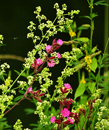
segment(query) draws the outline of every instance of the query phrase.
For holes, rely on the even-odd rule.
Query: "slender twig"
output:
[[[4,113],[5,116],[9,111],[10,111],[17,105],[26,97],[24,95],[23,98],[20,99],[17,103]]]
[[[25,61],[23,57],[15,55],[9,54],[0,54],[0,59],[9,59],[18,60],[24,62]]]
[[[63,44],[66,45],[74,44],[78,44],[78,42],[74,40],[69,40],[71,41],[63,41]]]

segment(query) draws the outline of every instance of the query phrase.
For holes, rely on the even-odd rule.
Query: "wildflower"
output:
[[[67,83],[65,83],[64,86],[66,89],[71,89],[71,85]]]
[[[64,90],[61,86],[60,89],[63,94],[68,92],[67,88],[64,88]]]
[[[42,102],[41,99],[38,98],[42,96],[46,93],[41,93],[40,95],[40,90],[36,90],[38,91],[33,92],[33,97],[39,101],[40,102]]]
[[[41,99],[38,98],[44,95],[46,93],[40,93],[40,90],[38,90],[34,92],[32,89],[32,87],[29,87],[27,90],[27,92],[32,94],[32,97],[39,101],[39,102],[43,102],[42,101]],[[25,98],[30,99],[28,97]]]
[[[85,61],[87,64],[87,68],[85,68],[89,71],[88,72],[92,71],[90,69],[90,65],[92,62],[91,58],[89,57],[91,56],[85,56]]]
[[[63,117],[68,117],[70,113],[70,111],[66,108],[64,108],[61,112]]]
[[[73,29],[69,28],[69,33],[70,37],[72,37],[76,36],[76,33],[71,30]]]
[[[68,119],[72,125],[74,123],[72,118],[70,117],[68,117]]]
[[[58,51],[57,56],[60,60],[61,59],[61,55]]]
[[[82,84],[86,83],[85,78],[85,76],[83,75],[85,75],[83,71],[82,76],[82,78],[80,82],[81,84],[84,83]]]
[[[48,54],[51,53],[53,53],[53,49],[51,45],[47,45],[46,48],[45,48]]]
[[[55,63],[54,60],[50,60],[46,63],[48,63],[48,67],[54,67]]]
[[[60,47],[63,43],[64,42],[60,39],[57,40],[58,45],[60,45]]]
[[[43,62],[41,59],[35,59],[34,61],[34,65],[32,62],[31,67],[34,68],[36,70]]]
[[[36,59],[36,64],[39,66],[44,62],[40,59]]]
[[[74,118],[76,124],[78,124],[80,120],[80,118],[81,112],[77,113],[79,114],[71,112],[70,111],[70,115],[69,116]]]
[[[52,124],[54,121],[55,123],[55,116],[54,116],[53,117],[52,116],[50,120]]]
[[[68,107],[67,108],[68,110],[70,106],[73,101],[71,98],[70,100],[66,101],[65,99],[64,101],[64,105]]]
[[[30,93],[34,92],[32,91],[32,87],[28,87],[30,88],[27,88],[27,92]]]

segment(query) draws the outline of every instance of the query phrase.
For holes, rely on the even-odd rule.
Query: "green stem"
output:
[[[92,19],[93,10],[92,12],[93,6],[93,0],[91,0],[90,7],[90,14],[91,22],[91,26],[90,39],[90,52],[92,48],[92,41],[93,29],[93,25],[94,27],[93,22],[93,17]]]
[[[99,63],[100,65],[97,76],[96,77],[97,88],[98,90],[99,77],[100,77],[101,67],[102,62],[104,58],[104,56],[106,53],[107,45],[108,47],[109,37],[106,43],[106,47],[105,47],[103,56],[100,61]]]
[[[3,114],[5,115],[17,105],[26,97],[24,95],[23,98],[22,98],[12,107],[7,111]]]
[[[18,76],[14,81],[11,86],[10,86],[8,91],[10,91],[10,90],[13,86],[15,83],[19,78],[25,70],[25,68]],[[7,93],[7,92],[6,91],[6,93]]]
[[[80,76],[80,70],[78,70],[78,81],[80,85],[80,79],[81,81]]]

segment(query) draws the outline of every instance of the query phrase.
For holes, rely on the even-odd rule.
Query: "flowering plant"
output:
[[[8,125],[6,121],[5,115],[9,112],[13,110],[24,98],[31,102],[35,105],[35,109],[30,108],[25,110],[28,114],[34,114],[39,116],[39,121],[36,122],[36,124],[29,124],[32,130],[68,130],[72,129],[77,130],[92,130],[96,129],[109,130],[109,109],[105,101],[108,96],[109,76],[101,76],[100,72],[102,67],[109,66],[107,63],[109,63],[109,54],[106,54],[106,47],[103,54],[97,47],[98,46],[93,47],[92,42],[94,28],[94,24],[93,19],[97,16],[93,11],[94,6],[101,4],[102,6],[107,4],[102,0],[94,3],[94,0],[87,0],[90,10],[90,16],[83,16],[89,19],[91,24],[85,24],[78,28],[76,28],[76,23],[72,21],[74,20],[74,15],[79,13],[79,10],[71,10],[71,12],[65,13],[67,9],[67,5],[63,4],[61,10],[57,2],[54,6],[56,10],[56,17],[53,22],[47,19],[45,15],[41,14],[41,6],[36,7],[36,11],[34,11],[36,18],[39,22],[38,28],[41,32],[42,36],[36,36],[34,32],[36,29],[36,25],[32,20],[28,28],[30,32],[27,34],[27,38],[32,38],[34,45],[34,49],[28,52],[27,56],[23,65],[23,69],[21,72],[17,72],[19,76],[12,82],[11,75],[11,70],[8,75],[5,75],[6,69],[9,69],[9,64],[5,63],[0,66],[0,72],[1,80],[3,80],[3,84],[0,85],[1,92],[0,99],[0,129],[2,130],[6,129],[25,130],[30,130],[29,128],[24,128],[20,119],[17,120],[13,126]],[[59,63],[62,58],[66,64],[62,71],[60,76],[57,78],[56,83],[52,80],[51,81],[52,73],[49,71]],[[76,72],[78,73],[78,86],[75,92],[73,92],[73,86],[65,80]],[[58,39],[53,36],[59,32],[64,33],[69,33],[71,39],[68,39],[68,41],[64,41],[60,38]],[[84,29],[90,29],[90,39],[86,37],[81,37],[81,31]],[[59,49],[65,45],[71,45],[71,50],[67,51],[62,54],[59,53]],[[20,89],[21,96],[16,96],[16,91]],[[50,37],[54,37],[52,43],[48,45]],[[25,78],[25,81],[18,81],[21,76]],[[2,45],[3,37],[4,36],[0,35],[0,41]],[[57,102],[59,107],[57,109],[54,105],[55,102]],[[16,82],[19,83],[17,87],[14,86]],[[49,87],[53,87],[52,92],[50,91]],[[43,43],[45,39],[48,43]],[[109,38],[106,45],[107,46]],[[85,76],[86,73],[87,79]]]

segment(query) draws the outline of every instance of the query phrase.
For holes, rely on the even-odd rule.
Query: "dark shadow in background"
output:
[[[7,1],[1,0],[0,3],[0,32],[4,37],[4,44],[6,44],[6,46],[0,48],[0,54],[11,54],[18,55],[23,57],[27,57],[27,52],[32,50],[33,46],[32,40],[25,38],[28,36],[26,36],[29,31],[27,30],[27,26],[29,26],[29,21],[32,21],[38,24],[34,14],[33,13],[35,9],[35,7],[40,5],[42,8],[42,14],[46,15],[48,19],[53,20],[55,17],[55,9],[53,9],[53,7],[54,3],[58,2],[61,8],[62,3],[66,3],[68,7],[68,11],[73,10],[80,10],[80,14],[79,15],[75,15],[74,19],[77,23],[78,28],[82,24],[90,23],[90,21],[86,19],[80,18],[78,16],[89,15],[89,10],[88,5],[86,0],[57,0],[39,0],[41,1],[33,0],[13,0]],[[38,116],[34,115],[26,115],[24,111],[24,108],[31,107],[35,109],[35,107],[32,103],[28,102],[26,99],[21,102],[19,106],[17,106],[10,112],[5,116],[7,117],[9,124],[13,125],[19,117],[23,123],[24,128],[28,127],[31,128],[29,125],[31,123],[36,123],[38,118]],[[104,8],[103,6],[99,6],[94,8],[94,12],[97,12],[99,16],[95,18],[95,27],[93,41],[93,45],[94,47],[97,43],[99,49],[103,51],[103,45],[104,35],[103,37],[104,29]],[[19,72],[22,68],[22,62],[14,60],[1,60],[0,63],[6,62],[10,64],[12,72],[12,77],[13,81],[15,79],[17,75],[16,74],[13,70],[18,70]],[[53,68],[51,68],[51,72],[52,70],[53,72],[52,80],[56,81],[57,77],[61,75],[62,70],[65,65],[64,60],[61,59],[60,62],[61,64],[56,66]],[[74,90],[74,92],[77,87],[78,83],[77,77],[77,76],[76,72],[74,75],[69,78],[65,79],[66,84],[67,82],[71,84]],[[57,38],[63,39],[64,41],[70,39],[69,35],[64,33],[63,34],[59,33],[56,36],[51,38],[50,39],[47,43],[47,44],[51,44],[52,40],[56,37]],[[65,51],[69,50],[70,52],[71,47],[69,46],[62,46],[59,51],[62,53]],[[83,31],[82,36],[90,37],[89,36],[90,32],[88,29],[87,31]],[[51,89],[50,87],[50,91],[53,91],[54,86],[53,85]]]

